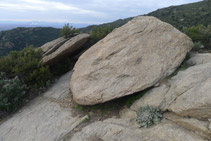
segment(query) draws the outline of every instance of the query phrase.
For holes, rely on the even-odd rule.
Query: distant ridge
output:
[[[165,22],[169,23],[180,30],[182,30],[184,26],[185,27],[189,27],[194,26],[201,24],[205,25],[206,26],[210,24],[211,24],[211,0],[204,0],[204,1],[188,4],[176,6],[172,6],[165,8],[159,9],[148,14],[145,15],[148,16],[153,16],[158,18]],[[55,39],[59,37],[59,29],[53,28],[39,27],[37,28],[17,28],[12,30],[0,32],[0,56],[8,54],[10,50],[19,50],[23,49],[26,45],[27,44],[32,44],[36,47],[40,46],[45,43]],[[129,18],[116,20],[116,21],[99,25],[91,25],[84,28],[82,28],[78,29],[82,32],[88,32],[92,31],[93,27],[112,26],[115,28],[119,27],[123,25],[135,17],[131,17]]]
[[[147,16],[152,16],[156,17],[165,22],[169,23],[175,27],[179,29],[181,29],[184,27],[189,27],[194,26],[200,24],[202,24],[206,26],[209,24],[211,24],[211,0],[204,0],[204,1],[188,4],[181,5],[177,6],[172,6],[165,8],[159,9],[155,11],[154,11],[144,15]],[[114,27],[118,27],[123,25],[133,18],[135,17],[131,17],[129,18],[116,20],[116,21],[99,25],[92,25],[85,28],[81,28],[81,31],[86,32],[91,31],[94,26],[100,27],[101,26],[108,26],[112,25]]]

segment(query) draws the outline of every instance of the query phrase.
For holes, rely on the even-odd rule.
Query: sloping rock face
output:
[[[140,91],[152,86],[158,82],[158,81],[174,72],[175,70],[185,58],[187,52],[189,52],[193,45],[191,39],[170,25],[159,20],[158,18],[139,16],[134,19],[123,26],[115,30],[84,53],[79,59],[74,68],[74,72],[71,81],[71,89],[73,93],[74,99],[78,104],[85,105],[93,105],[99,103],[101,103]]]
[[[191,132],[179,126],[172,122],[168,121],[164,121],[164,122],[153,127],[148,129],[144,128],[138,128],[134,127],[127,122],[129,121],[118,119],[108,119],[108,120],[101,122],[97,122],[90,125],[84,128],[79,132],[74,135],[71,139],[71,141],[124,141],[175,141],[206,141],[201,138],[195,135]]]
[[[87,42],[90,37],[90,35],[88,34],[80,34],[66,41],[65,39],[58,39],[58,41],[55,41],[55,43],[53,47],[49,48],[48,49],[45,53],[43,58],[42,59],[43,64],[45,64],[50,65],[55,63],[64,58],[73,54],[74,54],[74,52],[79,50],[83,48],[85,43]],[[47,50],[44,48],[43,46],[44,50]],[[50,42],[49,44],[51,44]],[[53,42],[52,43],[53,45]]]
[[[168,113],[164,114],[164,117],[174,122],[178,125],[187,129],[194,132],[199,135],[203,138],[208,139],[210,140],[211,138],[211,130],[208,129],[209,123],[208,121],[201,121],[197,119],[193,118],[188,118],[182,117],[172,113]]]
[[[159,87],[153,89],[148,92],[139,100],[134,103],[131,107],[133,110],[137,110],[140,106],[144,106],[147,105],[159,107],[164,111],[168,109],[182,116],[189,116],[193,117],[202,118],[202,117],[207,118],[211,116],[211,110],[210,106],[211,100],[211,96],[209,92],[211,88],[211,63],[204,63],[206,64],[197,65],[189,68],[183,71],[181,71],[175,76],[170,79],[167,84],[164,84]]]
[[[71,131],[85,119],[74,115],[71,108],[67,106],[70,104],[69,92],[69,86],[70,72],[60,78],[44,95],[33,100],[18,113],[17,113],[12,117],[0,125],[0,141],[56,141],[61,139],[65,135]]]

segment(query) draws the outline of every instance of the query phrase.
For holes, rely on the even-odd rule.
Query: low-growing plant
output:
[[[25,96],[26,96],[26,85],[22,83],[20,79],[17,77],[11,79],[7,78],[5,73],[1,72],[0,75],[0,110],[3,111],[9,112],[17,110],[22,104]]]
[[[137,116],[136,120],[137,122],[140,126],[141,127],[149,127],[154,124],[160,123],[161,119],[162,119],[162,115],[160,109],[158,108],[154,108],[148,105],[144,107],[140,107],[137,112]]]

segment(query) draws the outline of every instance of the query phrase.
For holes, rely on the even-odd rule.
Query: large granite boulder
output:
[[[49,48],[48,49],[45,53],[43,58],[42,59],[43,64],[45,64],[49,65],[54,64],[54,63],[59,61],[60,60],[73,54],[77,51],[83,48],[85,44],[88,40],[91,37],[89,36],[91,35],[83,33],[85,34],[80,34],[76,36],[69,39],[70,40],[65,41],[65,39],[58,39],[55,43],[53,47]],[[46,48],[42,47],[45,51],[47,47]]]
[[[138,16],[123,26],[115,30],[84,53],[79,59],[74,68],[74,72],[70,84],[74,99],[78,104],[87,105],[93,105],[99,103],[101,103],[138,92],[152,86],[162,79],[172,74],[185,58],[187,52],[189,52],[193,45],[191,39],[172,26],[153,17],[143,16]]]

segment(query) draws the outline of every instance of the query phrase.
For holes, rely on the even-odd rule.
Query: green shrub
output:
[[[112,26],[99,26],[101,27],[94,26],[91,32],[91,37],[94,43],[95,42],[96,42],[102,39],[111,32],[113,32],[111,31],[115,28]]]
[[[30,46],[20,51],[13,51],[7,56],[1,58],[0,61],[0,70],[1,72],[5,72],[8,77],[12,78],[16,76],[18,76],[27,86],[32,87],[38,86],[39,87],[43,87],[45,86],[47,81],[51,79],[52,76],[50,71],[48,67],[47,66],[43,66],[41,62],[40,61],[42,56],[42,52],[41,49],[36,49],[31,46]]]
[[[10,79],[6,78],[6,74],[1,72],[0,75],[0,110],[3,111],[9,112],[17,110],[21,105],[23,102],[24,98],[26,94],[26,85],[25,85],[16,77],[12,79]]]
[[[151,107],[148,105],[144,107],[140,107],[137,112],[137,116],[136,120],[141,127],[149,127],[154,124],[160,123],[161,119],[162,119],[162,115],[160,111],[160,109]]]
[[[194,46],[197,47],[200,47],[198,46],[199,44],[199,43],[203,45],[205,48],[210,49],[211,49],[211,25],[207,26],[208,27],[201,25],[197,25],[199,26],[188,27],[190,28],[184,28],[183,31],[194,41],[192,42],[198,43]]]
[[[66,38],[70,37],[68,36],[75,33],[78,33],[80,31],[78,30],[72,26],[69,26],[69,24],[65,24],[61,30],[60,31],[60,35],[65,37]]]

